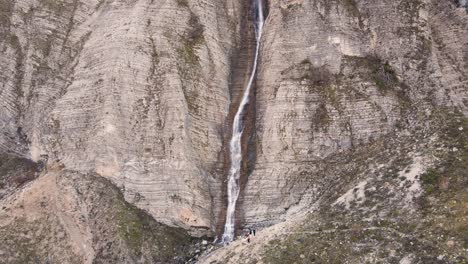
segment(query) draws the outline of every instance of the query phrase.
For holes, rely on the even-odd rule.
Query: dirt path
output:
[[[337,233],[355,232],[355,229],[336,229],[301,231],[296,230],[300,226],[300,222],[305,218],[300,218],[293,221],[284,222],[264,229],[257,232],[257,236],[253,237],[250,244],[245,238],[239,239],[228,245],[217,249],[208,253],[200,258],[198,263],[206,264],[229,263],[248,263],[255,260],[255,263],[263,263],[262,258],[263,251],[268,245],[270,241],[283,238],[295,234],[302,234],[313,235]],[[360,231],[372,231],[376,230],[395,234],[403,238],[411,238],[416,239],[424,243],[431,243],[430,241],[409,235],[392,228],[371,226],[360,229]]]
[[[199,259],[198,263],[202,264],[229,263],[247,263],[251,260],[255,260],[259,263],[263,263],[261,257],[262,249],[266,247],[269,241],[283,237],[288,233],[293,233],[298,224],[306,218],[306,213],[292,218],[293,220],[283,222],[261,230],[256,230],[256,236],[251,236],[251,241],[249,244],[245,238],[239,238],[228,245],[217,249],[206,254]]]

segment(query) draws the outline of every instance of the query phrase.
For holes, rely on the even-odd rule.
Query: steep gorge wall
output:
[[[466,113],[467,91],[468,17],[466,11],[449,1],[413,1],[406,0],[377,2],[361,0],[340,1],[302,0],[270,1],[270,13],[266,24],[261,53],[261,61],[257,80],[256,129],[256,162],[254,171],[249,176],[242,201],[244,220],[246,225],[257,225],[277,222],[289,212],[310,206],[331,190],[330,182],[339,182],[337,170],[345,170],[346,164],[329,164],[335,157],[350,154],[377,140],[393,136],[400,130],[410,134],[424,128],[423,120],[429,118],[433,110],[443,106],[456,107]],[[348,160],[352,165],[356,160]]]
[[[236,1],[223,2],[174,0],[157,1],[151,0],[119,1],[35,0],[1,1],[1,73],[0,113],[3,135],[0,139],[0,150],[35,159],[59,160],[69,169],[79,171],[94,171],[110,179],[123,190],[127,199],[148,211],[158,220],[165,223],[210,230],[216,222],[221,197],[223,128],[230,104],[229,83],[231,71],[231,56],[239,40],[241,5]]]
[[[127,200],[146,210],[160,222],[192,229],[196,234],[211,233],[223,220],[225,169],[228,165],[226,153],[233,110],[250,69],[249,50],[248,5],[241,1],[173,0],[61,0],[0,0],[0,100],[0,151],[34,159],[60,160],[69,170],[96,172],[110,179],[122,189]],[[342,167],[339,163],[330,165],[329,161],[401,131],[411,134],[438,106],[455,106],[467,114],[467,13],[452,1],[413,1],[407,0],[374,2],[365,0],[270,0],[255,91],[256,101],[250,105],[249,125],[243,144],[251,150],[244,155],[245,174],[238,216],[247,225],[267,224],[279,221],[289,212],[310,206],[326,193],[330,182],[341,181],[333,169]]]

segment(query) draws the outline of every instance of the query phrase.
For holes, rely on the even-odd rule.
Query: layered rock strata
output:
[[[278,221],[289,212],[297,211],[316,202],[329,191],[329,182],[335,180],[333,168],[325,164],[333,163],[333,158],[341,153],[352,153],[379,139],[391,137],[400,131],[411,134],[425,126],[425,119],[440,106],[454,107],[467,114],[467,95],[468,17],[466,11],[449,1],[383,1],[376,3],[369,1],[296,1],[270,1],[270,11],[265,27],[257,85],[256,104],[256,159],[255,168],[249,176],[243,199],[244,218],[247,225],[271,224]],[[346,164],[351,164],[357,161],[349,160]],[[345,164],[334,164],[339,167]]]
[[[242,5],[236,1],[223,2],[174,0],[158,1],[147,0],[133,1],[81,1],[71,0],[49,1],[42,0],[32,1],[1,1],[0,78],[2,87],[0,105],[1,129],[0,150],[36,160],[47,159],[51,161],[60,160],[67,168],[81,172],[94,171],[110,179],[123,190],[127,199],[145,209],[162,222],[208,232],[216,223],[221,200],[223,128],[230,104],[229,82],[231,74],[231,56],[239,40],[240,20]]]
[[[147,211],[160,222],[186,228],[196,235],[214,235],[215,226],[222,222],[227,161],[226,150],[233,113],[250,67],[252,29],[248,27],[249,5],[241,1],[173,0],[105,0],[101,1],[81,0],[0,0],[0,152],[8,157],[20,157],[50,163],[58,160],[79,176],[93,171],[109,179],[122,190],[126,199]],[[239,227],[267,225],[314,206],[343,206],[347,211],[354,207],[347,203],[352,193],[335,203],[352,188],[371,189],[382,184],[364,172],[359,154],[375,145],[374,154],[407,142],[412,148],[417,133],[423,131],[426,139],[436,132],[432,117],[441,110],[467,114],[468,17],[462,1],[410,0],[386,1],[352,0],[270,0],[262,45],[254,100],[250,106],[244,144],[246,148],[241,198],[238,211]],[[398,187],[398,197],[406,197],[406,189]],[[8,185],[5,193],[8,197],[16,189]],[[28,181],[36,178],[25,169]],[[394,153],[384,157],[389,159],[402,153]],[[390,138],[386,144],[377,144]],[[430,145],[435,152],[438,146]]]

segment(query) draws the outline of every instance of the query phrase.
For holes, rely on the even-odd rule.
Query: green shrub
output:
[[[434,169],[429,169],[428,171],[421,176],[421,182],[422,180],[423,184],[430,185],[434,185],[438,183],[440,176],[438,172]]]
[[[177,5],[181,7],[188,7],[188,0],[176,0]]]

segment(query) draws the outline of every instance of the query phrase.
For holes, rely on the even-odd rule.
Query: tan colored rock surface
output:
[[[320,198],[320,194],[327,191],[327,180],[333,179],[334,168],[322,168],[338,154],[359,149],[374,141],[395,135],[400,131],[414,132],[438,105],[459,107],[466,115],[468,94],[467,64],[468,48],[468,16],[465,10],[447,1],[353,1],[270,1],[270,12],[265,28],[260,68],[257,82],[256,127],[256,160],[252,174],[248,178],[243,205],[245,220],[248,224],[276,222],[279,216],[301,202],[306,206]]]
[[[6,256],[7,262],[52,259],[52,263],[81,262],[182,262],[200,253],[187,250],[193,242],[182,230],[158,224],[149,215],[161,223],[184,228],[194,235],[213,235],[223,222],[225,183],[230,123],[251,65],[252,28],[248,2],[243,1],[173,0],[0,0],[0,239],[13,242],[0,247],[0,259]],[[466,230],[466,141],[465,137],[468,94],[468,16],[465,2],[450,0],[270,0],[255,89],[246,119],[243,172],[237,218],[239,228],[252,227],[260,228],[286,220],[283,224],[265,229],[265,241],[254,243],[247,260],[280,263],[331,261],[350,256],[349,263],[416,261],[427,264],[440,257],[445,261],[466,260],[461,234]],[[212,253],[201,260],[225,263],[233,253],[232,261],[242,262],[247,245],[237,241],[231,246]],[[367,253],[369,247],[376,247],[378,255]],[[17,244],[29,250],[9,250]],[[49,171],[41,173],[42,163],[47,163]],[[446,241],[455,241],[450,252]],[[52,246],[63,240],[58,248]]]
[[[230,101],[229,92],[230,58],[237,36],[240,5],[234,1],[221,2],[172,0],[160,1],[59,1],[2,1],[1,76],[1,119],[3,136],[0,140],[1,151],[13,152],[39,160],[43,154],[50,160],[60,159],[67,168],[79,171],[94,171],[110,179],[125,191],[127,199],[146,209],[159,220],[165,223],[210,230],[216,222],[215,204],[220,202],[222,132]]]

